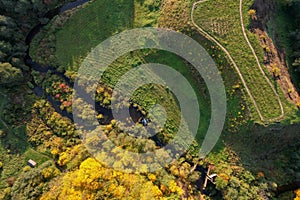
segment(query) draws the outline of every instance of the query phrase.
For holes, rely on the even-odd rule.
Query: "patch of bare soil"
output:
[[[254,4],[250,8],[256,10],[256,17],[252,20],[251,25],[251,31],[257,35],[264,50],[265,55],[264,58],[264,64],[268,70],[273,76],[279,86],[283,92],[286,98],[290,100],[296,104],[300,102],[300,97],[292,81],[287,65],[285,61],[285,53],[283,52],[275,46],[273,40],[268,36],[266,24],[270,17],[270,13],[275,7],[274,1],[270,0],[256,0]]]
[[[255,33],[257,34],[260,39],[261,44],[264,48],[265,55],[264,59],[265,65],[270,73],[272,73],[275,80],[280,87],[284,94],[286,98],[291,100],[296,104],[300,102],[300,97],[291,79],[285,60],[285,54],[281,52],[275,47],[273,42],[266,32],[258,29],[255,29]]]

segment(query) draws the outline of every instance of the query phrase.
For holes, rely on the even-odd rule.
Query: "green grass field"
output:
[[[144,1],[136,0],[132,0],[125,2],[118,0],[109,1],[107,0],[96,0],[80,8],[76,9],[68,20],[64,23],[63,27],[55,31],[51,30],[52,23],[50,23],[44,31],[39,34],[30,49],[31,54],[34,59],[43,63],[47,61],[37,55],[39,41],[43,38],[54,38],[56,63],[62,71],[66,70],[66,75],[74,80],[78,69],[82,60],[87,54],[94,47],[110,36],[127,29],[138,27],[153,26],[157,26],[160,15],[159,4],[155,1],[150,0]],[[256,102],[264,118],[269,119],[277,117],[281,114],[279,104],[275,95],[260,71],[255,59],[242,34],[239,16],[239,2],[232,1],[224,3],[220,0],[213,0],[198,4],[195,13],[196,22],[215,37],[227,48],[239,67]],[[263,57],[263,50],[258,40],[255,35],[247,31],[248,36],[261,62]],[[283,103],[286,115],[293,118],[295,113],[295,107],[285,99],[280,89],[277,89]],[[247,12],[253,0],[245,0],[243,7],[243,13],[246,29],[249,24],[249,17]],[[254,120],[259,120],[258,115],[249,97],[247,99]],[[264,69],[270,80],[273,81],[267,69]],[[279,87],[274,82],[275,88]],[[217,48],[213,44],[211,48]],[[42,36],[46,34],[46,37]]]
[[[61,30],[56,33],[56,56],[61,66],[69,66],[74,63],[72,62],[85,57],[90,50],[109,37],[127,29],[131,29],[133,26],[134,4],[133,0],[126,1],[120,0],[96,0],[89,5],[75,12],[71,19],[66,22]]]
[[[200,120],[200,124],[198,129],[198,133],[196,139],[197,141],[201,141],[204,137],[206,133],[209,124],[208,122],[210,119],[210,100],[206,93],[205,95],[206,86],[203,80],[198,80],[196,79],[194,74],[190,71],[191,66],[190,66],[177,56],[173,54],[164,51],[160,51],[154,54],[151,54],[144,59],[148,62],[155,62],[169,66],[181,73],[189,82],[196,93],[198,100],[199,106]]]
[[[202,27],[212,35],[219,40],[221,44],[225,46],[230,53],[240,69],[251,92],[264,118],[269,119],[278,117],[281,113],[278,101],[274,93],[263,76],[248,45],[247,44],[243,35],[240,23],[239,6],[239,1],[229,0],[231,1],[211,0],[198,4],[198,5],[195,11],[195,15],[196,23]],[[260,46],[258,40],[255,35],[247,31],[247,34],[262,64],[263,50]],[[243,2],[243,14],[245,27],[248,27],[249,23],[249,17],[247,12],[253,0],[247,0]],[[267,70],[265,74],[269,74]]]

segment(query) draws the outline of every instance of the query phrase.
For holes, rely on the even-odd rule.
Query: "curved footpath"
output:
[[[195,2],[192,7],[191,14],[191,19],[192,23],[202,35],[219,46],[227,56],[233,65],[241,80],[243,85],[251,100],[258,114],[261,121],[264,122],[269,122],[278,120],[284,117],[284,112],[282,103],[279,96],[268,78],[264,72],[261,66],[258,58],[246,34],[243,21],[242,8],[242,0],[240,0],[240,11],[239,9],[240,15],[241,23],[243,34],[255,58],[262,73],[262,74],[266,79],[268,83],[272,89],[278,100],[281,110],[281,114],[279,117],[271,119],[266,120],[262,115],[253,96],[252,95],[250,89],[249,89],[245,80],[239,68],[234,60],[231,55],[225,47],[211,35],[204,30],[198,25],[195,23],[194,18],[194,13],[196,6],[200,3],[207,1],[208,0],[202,0]]]
[[[263,70],[256,53],[254,50],[254,49],[250,42],[246,33],[244,25],[243,16],[242,6],[243,0],[240,0],[240,4],[239,8],[241,25],[243,34],[246,41],[254,56],[256,60],[258,66],[262,74],[272,89],[275,95],[280,106],[281,111],[281,115],[280,116],[276,118],[270,119],[271,121],[275,121],[283,118],[284,116],[284,110],[281,99],[280,98],[273,85]]]

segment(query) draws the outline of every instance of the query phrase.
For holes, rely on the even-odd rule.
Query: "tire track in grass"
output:
[[[267,80],[268,84],[269,84],[278,100],[280,107],[281,111],[281,115],[278,117],[266,120],[261,113],[261,112],[249,88],[248,87],[246,82],[238,66],[229,52],[221,43],[210,34],[203,29],[198,25],[195,22],[194,17],[194,13],[196,6],[200,3],[206,2],[208,0],[201,0],[194,3],[193,2],[191,13],[191,21],[192,23],[202,35],[219,46],[227,56],[231,62],[239,76],[245,89],[251,100],[257,112],[259,117],[262,122],[269,122],[278,120],[284,117],[284,111],[282,103],[280,98],[278,94],[275,90],[269,79],[267,77],[260,65],[258,58],[252,46],[247,37],[244,26],[242,12],[242,0],[240,0],[240,15],[242,30],[245,38],[251,50],[255,57],[262,74]]]

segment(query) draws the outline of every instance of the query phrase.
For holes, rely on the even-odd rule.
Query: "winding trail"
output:
[[[274,93],[280,106],[281,111],[281,115],[280,116],[276,118],[270,119],[271,121],[275,121],[283,118],[285,113],[284,114],[284,110],[281,99],[280,98],[273,85],[265,73],[260,63],[256,53],[254,50],[254,49],[250,42],[246,33],[243,18],[243,13],[242,9],[243,5],[243,0],[240,0],[240,4],[239,8],[240,18],[242,30],[244,37],[256,60],[258,66],[262,74],[270,86]]]
[[[246,34],[243,21],[242,6],[242,0],[240,0],[240,8],[239,13],[240,11],[240,17],[243,34],[255,58],[262,73],[262,74],[266,79],[268,83],[272,89],[278,100],[281,110],[281,115],[278,117],[271,119],[266,120],[261,113],[261,112],[249,88],[248,87],[246,82],[238,66],[229,52],[220,42],[207,32],[198,25],[195,22],[194,17],[194,13],[196,6],[200,3],[207,1],[208,0],[201,0],[194,3],[193,4],[191,12],[191,19],[193,26],[195,26],[200,33],[209,40],[213,42],[219,46],[227,56],[233,65],[241,80],[243,85],[251,100],[258,114],[261,121],[264,122],[269,122],[278,120],[284,117],[284,112],[282,103],[279,96],[274,88],[272,84],[264,72],[261,66],[258,58]]]

